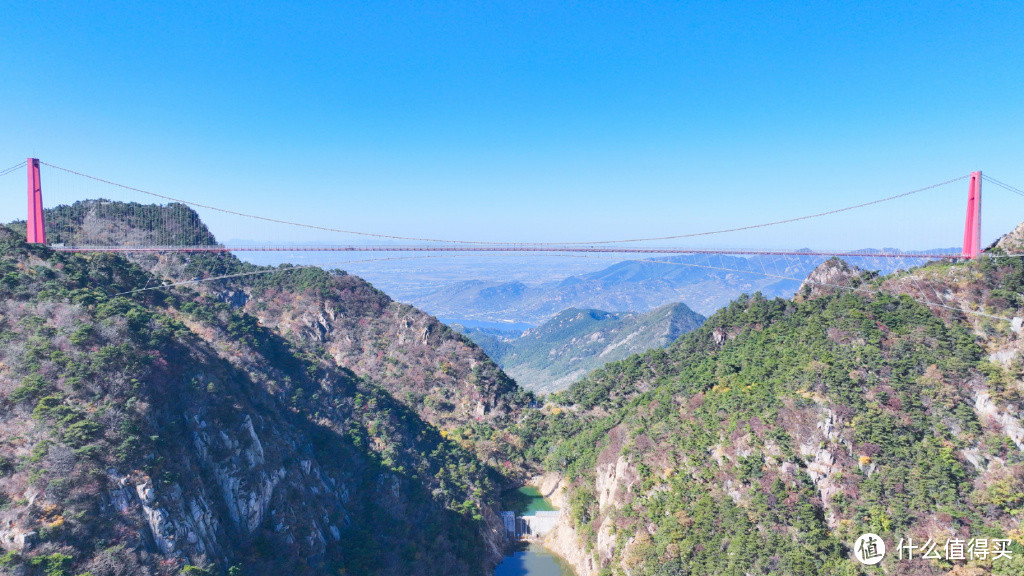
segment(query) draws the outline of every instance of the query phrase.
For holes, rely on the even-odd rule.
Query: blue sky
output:
[[[519,2],[435,2],[311,3],[207,2],[115,3],[4,3],[0,23],[0,169],[29,156],[156,192],[329,226],[389,233],[509,241],[569,241],[682,233],[818,211],[911,190],[980,169],[1004,181],[1024,187],[1024,44],[1024,10],[1018,2],[932,2],[898,7],[891,2]],[[721,245],[919,247],[958,244],[966,185],[958,184],[863,215],[714,241]],[[1024,219],[1024,199],[987,185],[985,223],[988,236]],[[314,239],[307,233],[278,231],[210,216],[214,232],[223,238]],[[23,176],[0,178],[0,216],[10,219],[23,213]],[[69,195],[77,191],[44,173],[44,192]],[[315,239],[342,242],[348,238],[315,235]]]

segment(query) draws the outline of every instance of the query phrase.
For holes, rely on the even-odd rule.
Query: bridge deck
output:
[[[720,250],[660,247],[643,248],[591,246],[514,244],[514,245],[337,245],[261,246],[257,245],[245,246],[206,245],[194,246],[72,246],[52,245],[52,249],[65,252],[210,252],[214,253],[235,252],[464,252],[487,253],[518,252],[531,253],[594,253],[617,254],[700,255],[727,255],[746,256],[757,255],[782,256],[886,258],[933,260],[954,260],[965,258],[962,254],[852,251],[764,250]]]

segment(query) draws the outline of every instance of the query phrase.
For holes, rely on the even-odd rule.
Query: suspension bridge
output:
[[[825,287],[867,292],[875,289],[808,280],[807,274],[827,258],[838,257],[865,270],[888,273],[919,266],[931,261],[971,260],[980,257],[1018,257],[1024,254],[984,253],[981,232],[982,185],[983,181],[1023,197],[1024,191],[977,171],[920,188],[868,201],[815,213],[727,228],[652,237],[595,240],[586,242],[491,242],[475,240],[417,237],[339,228],[244,212],[236,208],[213,205],[144,190],[31,158],[1,171],[0,178],[27,168],[26,241],[46,245],[55,251],[86,253],[107,252],[146,254],[179,253],[335,253],[339,254],[390,253],[377,258],[331,263],[344,265],[481,253],[546,255],[672,265],[704,270],[704,274],[724,274],[742,278],[761,277],[761,282],[747,282],[746,290],[771,289],[780,294],[792,294],[796,287],[808,282]],[[712,249],[689,246],[650,246],[650,242],[689,241],[731,233],[756,231],[875,207],[963,182],[968,190],[961,248],[917,251],[898,249],[823,250],[801,249]],[[277,242],[218,243],[198,215],[202,212],[291,229],[372,238],[380,242],[375,244],[284,244]],[[914,286],[912,298],[928,306],[949,309],[1002,321],[1014,320],[948,302],[942,293],[910,277]],[[66,188],[72,192],[65,202],[44,201],[41,169],[45,167],[54,178],[74,179]],[[151,290],[271,272],[280,268],[271,267],[242,273],[165,283],[139,290]],[[287,231],[273,237],[289,238]]]
[[[1000,181],[985,176],[979,171],[921,188],[871,201],[812,214],[731,228],[657,237],[558,243],[542,242],[492,242],[454,239],[424,238],[341,229],[248,213],[151,192],[31,158],[26,161],[28,193],[27,238],[28,243],[47,244],[54,250],[72,252],[184,252],[270,252],[501,253],[516,252],[520,253],[591,254],[773,256],[912,259],[916,261],[970,259],[976,258],[982,253],[981,226],[982,184],[983,180],[1024,196],[1024,192]],[[690,247],[637,246],[641,243],[688,239],[757,229],[810,220],[893,201],[962,181],[967,181],[967,204],[962,246],[959,252],[908,252],[896,250],[817,251],[811,250],[710,249]],[[81,228],[81,222],[69,222],[75,217],[68,211],[44,207],[41,170],[43,166],[56,172],[101,184],[153,201],[182,205],[257,221],[316,231],[363,236],[404,243],[354,244],[248,244],[231,245],[208,242],[181,243],[180,238],[196,238],[200,225],[193,212],[162,216],[163,221],[149,222],[147,226],[177,231],[178,243],[155,244],[151,238],[102,238],[68,232],[73,228]],[[3,171],[0,175],[12,172],[16,166]],[[130,220],[135,214],[121,214]]]

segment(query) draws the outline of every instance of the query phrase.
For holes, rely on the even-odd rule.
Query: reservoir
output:
[[[494,576],[576,576],[569,564],[553,553],[539,545],[533,543],[519,547],[512,555],[506,557],[495,569]],[[518,489],[512,496],[515,502],[514,508],[518,514],[533,514],[540,511],[552,511],[556,509],[547,499],[543,497],[537,488],[530,486],[525,486]]]
[[[517,490],[516,498],[517,500],[516,513],[523,515],[532,514],[539,511],[553,511],[557,510],[548,499],[543,497],[538,488],[531,486],[523,486]]]

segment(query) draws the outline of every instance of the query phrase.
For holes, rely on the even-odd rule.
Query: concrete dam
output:
[[[542,536],[553,529],[561,515],[561,511],[539,511],[531,515],[517,516],[513,511],[502,511],[501,515],[506,535],[510,538],[529,538]]]

